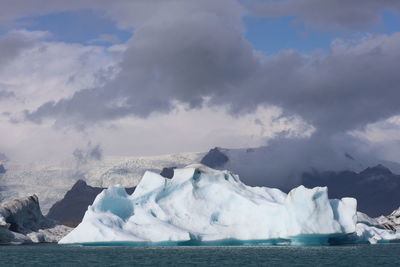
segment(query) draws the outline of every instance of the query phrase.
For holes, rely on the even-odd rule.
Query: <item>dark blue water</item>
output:
[[[94,247],[88,246],[83,247],[75,246],[67,246],[43,244],[44,245],[0,246],[0,266],[131,266],[400,266],[400,244],[360,245],[313,247],[267,246],[226,246],[217,247],[209,246],[203,247],[199,246],[165,247],[121,247],[117,246],[107,247],[98,246]]]

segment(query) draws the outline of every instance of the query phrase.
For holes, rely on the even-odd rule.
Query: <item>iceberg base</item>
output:
[[[191,240],[185,241],[165,241],[161,242],[131,241],[92,242],[78,243],[65,244],[68,245],[91,246],[117,246],[140,247],[164,247],[187,246],[331,246],[357,244],[371,244],[366,240],[362,240],[354,233],[349,234],[331,234],[323,235],[325,234],[302,235],[289,238],[264,239],[262,240],[249,240],[227,239],[208,241]],[[400,243],[400,239],[394,240],[381,240],[376,243]]]

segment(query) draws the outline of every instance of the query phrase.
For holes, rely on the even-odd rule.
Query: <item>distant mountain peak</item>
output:
[[[73,186],[74,190],[75,189],[83,187],[86,187],[87,185],[87,184],[84,180],[80,179],[78,180],[77,180],[75,184]]]
[[[393,174],[390,169],[381,164],[379,164],[373,167],[369,167],[364,170],[359,174],[364,175],[370,176],[373,175],[391,175]]]
[[[209,167],[213,168],[222,167],[225,163],[229,161],[229,159],[222,151],[221,153],[221,149],[217,147],[216,147],[212,149],[201,159],[201,164],[203,164]]]
[[[160,173],[160,175],[166,178],[172,178],[174,174],[174,169],[178,167],[175,166],[173,167],[164,167]]]
[[[87,184],[86,181],[80,179],[76,181],[76,182],[69,191],[65,194],[64,198],[54,204],[50,209],[47,217],[54,220],[73,225],[81,221],[88,206],[92,204],[96,196],[106,188],[98,187],[94,187]],[[135,188],[133,187],[131,188],[126,188],[127,192],[131,194]]]

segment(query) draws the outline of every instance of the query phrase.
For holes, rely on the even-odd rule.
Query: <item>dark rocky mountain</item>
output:
[[[172,178],[174,174],[174,169],[178,167],[166,167],[164,168],[163,168],[160,174],[162,176],[166,178]]]
[[[217,147],[216,147],[212,149],[201,159],[201,163],[209,167],[214,168],[222,167],[225,163],[229,161],[229,158]]]
[[[2,174],[6,173],[6,171],[5,167],[1,164],[0,165],[0,174]]]
[[[50,209],[47,215],[48,218],[55,220],[67,225],[74,226],[80,222],[81,222],[84,215],[89,205],[91,205],[98,194],[102,192],[106,188],[88,186],[86,182],[82,180],[78,180],[73,186],[65,195],[63,199],[55,203]],[[136,187],[126,188],[127,194],[132,194],[135,188]]]
[[[352,171],[339,171],[341,172],[328,171],[320,172],[315,170],[311,172],[304,173],[302,176],[302,184],[308,187],[323,186],[327,186],[329,191],[330,198],[352,197],[356,198],[358,202],[358,210],[374,217],[384,214],[388,214],[392,211],[400,206],[400,175],[393,174],[389,169],[382,165],[378,165],[374,167],[369,167],[359,173]]]

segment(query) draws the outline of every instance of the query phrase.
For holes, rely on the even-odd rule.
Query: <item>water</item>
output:
[[[266,246],[215,246],[147,247],[127,247],[113,246],[109,247],[93,246],[80,247],[76,246],[66,246],[45,244],[37,245],[11,246],[0,246],[0,266],[71,266],[75,267],[82,266],[400,266],[400,244],[360,245],[313,247]]]

